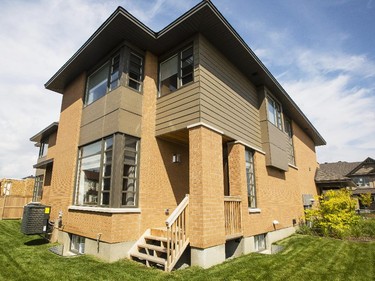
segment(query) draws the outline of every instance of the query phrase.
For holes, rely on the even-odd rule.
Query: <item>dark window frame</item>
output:
[[[246,148],[245,151],[245,156],[246,176],[247,190],[248,204],[248,208],[253,209],[259,208],[258,207],[257,196],[256,187],[255,174],[255,170],[254,151],[251,150]]]
[[[294,148],[293,135],[292,120],[286,116],[284,114],[284,132],[287,134],[288,138],[288,164],[294,165],[294,166],[296,165],[295,152]]]
[[[33,202],[40,202],[43,196],[43,191],[44,179],[44,175],[40,175],[35,177],[34,185],[33,196]]]
[[[194,56],[194,45],[195,44],[191,43],[175,52],[171,55],[164,59],[159,63],[159,86],[158,97],[166,96],[189,84],[194,82],[194,65],[195,61]],[[175,66],[177,72],[171,76],[169,76],[162,80],[162,65],[174,59],[176,58]],[[163,81],[170,80],[173,76],[177,76],[176,77],[175,85],[173,85],[173,89],[171,89],[171,83],[169,83],[169,91],[164,93],[162,91],[162,87]],[[189,52],[191,49],[191,55],[184,56],[184,52]],[[188,70],[185,74],[184,72],[187,68]],[[188,77],[187,81],[183,80]],[[186,66],[183,62],[187,62]],[[188,60],[191,58],[191,61]]]
[[[282,131],[283,131],[283,112],[281,104],[274,98],[269,95],[266,96],[267,104],[267,120],[275,126]],[[271,117],[270,112],[272,108],[273,118]]]

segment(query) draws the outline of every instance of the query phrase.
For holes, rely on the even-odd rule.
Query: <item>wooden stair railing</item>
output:
[[[166,227],[147,229],[143,235],[138,240],[129,251],[128,255],[129,258],[143,263],[147,266],[155,265],[164,268],[165,271],[171,271],[185,250],[189,243],[189,239],[187,230],[188,222],[188,210],[189,198],[188,194],[177,207],[166,221]]]
[[[177,207],[172,213],[166,221],[167,233],[167,250],[166,271],[171,271],[181,256],[188,245],[189,244],[188,225],[189,214],[188,210],[189,204],[189,197],[187,194],[185,197]]]

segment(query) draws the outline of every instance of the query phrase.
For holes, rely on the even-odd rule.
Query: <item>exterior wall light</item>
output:
[[[278,225],[279,223],[279,221],[275,220],[274,219],[272,223],[274,224],[272,225]]]

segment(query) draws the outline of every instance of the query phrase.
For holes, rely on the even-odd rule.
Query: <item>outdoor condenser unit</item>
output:
[[[26,235],[39,234],[43,234],[47,232],[49,219],[50,215],[50,207],[43,205],[39,203],[28,203],[24,208],[22,221],[21,226],[21,232]]]

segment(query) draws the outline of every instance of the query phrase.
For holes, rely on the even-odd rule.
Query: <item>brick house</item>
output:
[[[56,222],[56,237],[64,246],[64,253],[88,253],[110,261],[126,257],[152,264],[160,264],[171,271],[183,252],[190,257],[190,264],[208,267],[240,254],[270,249],[270,244],[293,233],[297,222],[303,215],[304,206],[303,197],[317,195],[314,178],[317,165],[315,147],[326,142],[277,81],[210,1],[203,1],[159,32],[154,32],[120,6],[45,85],[47,89],[62,94],[62,106],[53,154],[53,166],[50,186],[44,186],[41,202],[52,206],[51,219]]]

